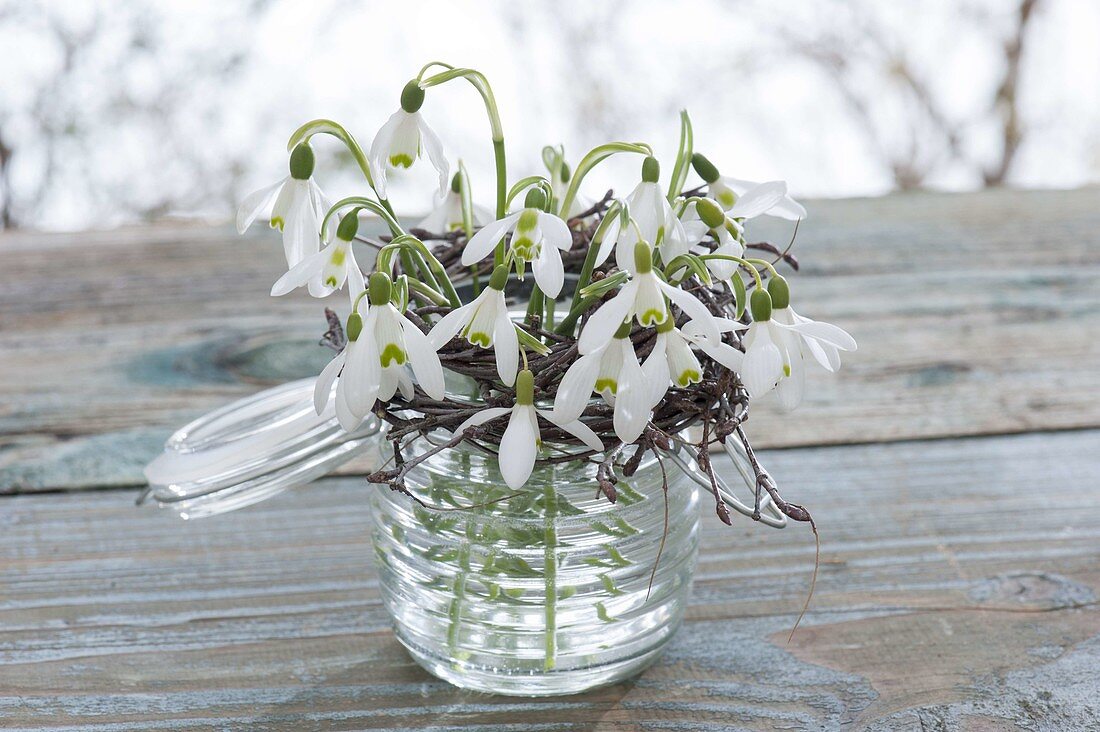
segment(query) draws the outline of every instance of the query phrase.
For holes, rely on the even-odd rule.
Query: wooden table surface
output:
[[[269,231],[238,238],[225,228],[178,224],[74,235],[0,234],[0,617],[0,728],[128,730],[257,729],[716,730],[1090,730],[1100,723],[1100,190],[929,194],[813,203],[796,248],[805,266],[793,284],[800,311],[847,327],[861,344],[837,377],[814,374],[804,407],[785,419],[763,403],[755,408],[750,430],[787,495],[812,509],[823,532],[821,573],[812,608],[791,643],[785,641],[808,587],[815,548],[804,526],[775,531],[743,519],[726,528],[707,511],[693,602],[682,630],[657,665],[632,681],[577,696],[531,701],[458,691],[416,667],[391,635],[371,563],[360,466],[234,514],[184,523],[167,511],[134,508],[142,469],[174,428],[209,409],[267,386],[316,372],[328,357],[314,344],[323,324],[316,303],[301,295],[271,301],[265,293],[278,273],[279,243]],[[788,234],[778,225],[767,232],[777,242]]]

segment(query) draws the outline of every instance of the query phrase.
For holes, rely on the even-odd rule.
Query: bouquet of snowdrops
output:
[[[497,455],[507,486],[521,491],[537,461],[589,461],[597,464],[595,487],[614,502],[619,474],[630,475],[648,450],[659,454],[685,448],[712,485],[718,516],[731,522],[709,455],[712,446],[737,439],[756,476],[754,515],[758,519],[762,490],[788,518],[811,520],[804,508],[784,501],[753,452],[743,427],[750,401],[774,391],[782,408],[793,409],[801,401],[805,371],[813,362],[832,372],[856,342],[841,328],[800,316],[792,307],[791,288],[775,265],[798,266],[793,256],[769,244],[748,244],[746,222],[764,214],[797,222],[806,215],[781,181],[756,183],[721,175],[715,165],[695,151],[690,118],[683,112],[678,154],[662,187],[661,166],[645,143],[610,142],[590,151],[572,168],[559,147],[543,149],[548,173],[509,181],[497,104],[487,79],[474,70],[435,63],[427,65],[400,93],[400,107],[378,131],[367,153],[342,126],[326,119],[306,123],[290,137],[289,177],[244,199],[236,222],[241,233],[273,202],[271,225],[281,231],[288,270],[271,288],[275,296],[303,287],[320,299],[346,287],[353,306],[345,324],[330,311],[326,341],[338,353],[316,381],[315,404],[319,414],[333,398],[340,425],[351,432],[371,415],[388,423],[394,459],[369,479],[404,491],[404,477],[423,460],[466,439]],[[453,177],[444,146],[421,112],[427,91],[453,80],[466,80],[480,93],[489,117],[496,168],[495,213],[474,205],[468,174],[460,161]],[[315,179],[311,139],[318,134],[333,135],[347,147],[363,172],[370,193],[328,204]],[[395,168],[409,168],[425,157],[439,174],[438,207],[416,227],[405,228],[387,195],[387,178]],[[640,178],[626,197],[585,201],[579,187],[589,171],[614,154],[639,156]],[[478,397],[457,396],[445,390],[444,369],[472,379]],[[360,216],[377,217],[390,234],[375,238],[360,236]],[[361,271],[352,242],[377,249],[371,273]],[[436,434],[433,448],[416,456],[404,453],[418,436]],[[703,182],[689,189],[691,169]],[[515,297],[525,291],[526,313]]]

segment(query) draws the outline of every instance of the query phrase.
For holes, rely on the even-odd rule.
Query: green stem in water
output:
[[[556,640],[557,566],[557,537],[555,523],[557,512],[557,499],[553,481],[547,481],[544,495],[545,505],[544,546],[544,566],[545,590],[544,594],[545,616],[545,656],[544,669],[548,671],[555,667],[557,644]]]

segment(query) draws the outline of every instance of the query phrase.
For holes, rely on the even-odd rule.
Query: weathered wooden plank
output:
[[[1100,714],[1093,671],[1100,662],[1100,556],[1100,465],[1094,456],[1100,430],[1033,435],[772,451],[763,456],[790,496],[813,509],[822,528],[822,570],[814,606],[790,646],[785,638],[806,591],[814,544],[804,527],[775,532],[742,520],[729,529],[706,515],[704,545],[689,620],[660,663],[632,682],[569,698],[527,701],[460,692],[428,676],[410,661],[391,636],[370,565],[362,481],[333,478],[235,514],[183,524],[166,512],[133,509],[129,491],[7,497],[0,508],[0,727],[126,730],[233,728],[266,729],[720,730],[737,729],[1087,729]]]
[[[929,194],[815,203],[798,239],[806,272],[796,278],[796,309],[848,327],[862,344],[839,377],[813,373],[805,406],[791,419],[764,402],[755,411],[750,427],[761,446],[790,446],[1090,427],[1100,423],[1100,193],[1090,190],[1053,193],[996,192],[959,196]],[[0,492],[139,484],[141,468],[173,428],[207,410],[262,387],[319,371],[327,355],[313,344],[322,326],[318,304],[304,295],[269,299],[265,290],[278,275],[278,237],[268,232],[239,239],[228,229],[179,225],[73,235],[0,234]],[[777,242],[789,234],[781,226],[766,223],[765,230]]]

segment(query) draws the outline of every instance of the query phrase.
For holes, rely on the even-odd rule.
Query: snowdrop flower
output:
[[[743,227],[740,222],[768,212],[780,203],[786,194],[786,183],[781,180],[756,185],[744,193],[728,211],[724,212],[717,204],[709,200],[699,200],[688,205],[684,218],[684,227],[691,245],[698,244],[707,233],[711,234],[718,244],[713,254],[741,257],[745,253],[742,241]],[[735,260],[709,259],[705,261],[712,274],[719,280],[726,280],[733,276],[739,265]]]
[[[312,177],[315,160],[311,147],[303,142],[293,149],[290,158],[290,175],[277,183],[248,195],[242,202],[237,212],[236,223],[238,233],[243,234],[255,220],[274,200],[270,222],[271,226],[280,230],[283,235],[284,253],[288,267],[292,268],[304,259],[316,253],[320,247],[320,224],[323,216],[328,207],[323,194]]]
[[[564,220],[541,210],[545,203],[545,196],[541,190],[534,189],[528,193],[524,209],[487,225],[476,233],[467,244],[463,252],[461,261],[464,266],[470,266],[490,255],[503,236],[511,231],[510,253],[517,263],[517,271],[522,275],[527,262],[531,262],[535,279],[542,291],[551,298],[556,298],[560,292],[564,282],[564,269],[560,252],[571,248],[573,241],[572,235]]]
[[[424,101],[425,93],[414,80],[406,85],[401,94],[401,108],[390,117],[377,134],[371,146],[368,157],[375,190],[381,199],[386,199],[387,174],[390,167],[410,168],[424,149],[427,153],[428,158],[439,174],[439,189],[441,194],[446,193],[449,176],[448,166],[440,139],[424,120],[419,111]]]
[[[741,377],[750,397],[756,398],[765,394],[773,388],[778,388],[781,407],[792,410],[801,401],[804,376],[804,347],[830,371],[839,367],[839,350],[856,350],[856,344],[849,334],[835,326],[802,318],[789,309],[789,292],[785,283],[769,286],[769,290],[774,290],[780,302],[788,312],[781,315],[775,310],[770,291],[756,289],[750,299],[753,322],[748,327],[743,342],[745,353]],[[783,323],[776,315],[791,322]]]
[[[453,310],[436,323],[428,335],[432,348],[436,351],[460,333],[469,343],[485,348],[493,347],[495,351],[497,371],[503,383],[510,386],[514,383],[518,369],[519,345],[515,327],[509,316],[504,294],[508,273],[507,265],[498,265],[494,271],[486,288],[471,302]]]
[[[663,322],[670,317],[665,301],[666,297],[681,309],[689,319],[697,322],[701,330],[707,337],[719,340],[719,334],[712,314],[700,301],[680,288],[669,285],[653,271],[652,250],[646,242],[639,241],[635,244],[633,257],[626,269],[632,277],[612,299],[605,303],[589,318],[578,339],[578,349],[583,356],[609,340],[624,321],[634,317],[641,326],[651,326]]]
[[[667,390],[668,380],[667,371],[662,382],[657,374],[649,373],[639,364],[630,336],[631,322],[622,322],[612,338],[576,360],[565,373],[558,387],[553,416],[560,421],[569,422],[579,418],[594,392],[600,394],[606,402],[614,407],[613,425],[617,436],[625,443],[631,443],[638,439],[649,420],[653,408]]]
[[[694,321],[689,322],[683,330],[676,327],[673,318],[657,325],[657,336],[652,350],[642,368],[654,382],[659,391],[655,401],[659,401],[664,394],[670,381],[681,387],[687,387],[702,380],[702,367],[692,348],[697,347],[718,363],[732,371],[740,372],[744,354],[719,339],[708,338]],[[725,319],[716,319],[719,331],[723,332],[734,329],[726,324],[734,322]]]
[[[355,259],[352,244],[358,229],[358,207],[341,218],[334,240],[320,251],[303,259],[275,282],[271,290],[271,296],[282,296],[304,285],[308,285],[308,292],[315,297],[322,298],[343,287],[345,282],[349,283],[349,294],[353,302],[365,288],[363,275]]]
[[[792,410],[800,404],[803,395],[807,352],[826,370],[834,372],[840,368],[840,351],[853,351],[857,349],[857,344],[850,334],[835,325],[811,320],[797,314],[790,306],[789,287],[783,278],[777,277],[769,281],[768,290],[773,305],[772,320],[782,327],[779,333],[779,348],[784,357],[784,377],[780,379],[776,387],[777,397],[782,408],[788,411]]]
[[[642,180],[626,198],[629,214],[637,226],[637,235],[645,241],[657,243],[663,261],[667,263],[679,255],[688,251],[689,243],[682,224],[669,203],[658,183],[660,169],[658,161],[652,157],[646,157],[642,167]],[[596,259],[596,265],[605,262],[614,246],[619,268],[626,269],[633,254],[632,246],[636,238],[629,235],[628,231],[622,230],[619,222],[615,221],[609,224]]]
[[[372,410],[376,400],[388,401],[399,388],[406,399],[414,397],[413,383],[404,367],[409,366],[424,392],[434,399],[442,399],[444,395],[444,376],[438,356],[424,333],[411,321],[395,308],[391,301],[392,283],[386,273],[376,272],[370,277],[369,302],[366,317],[361,316],[357,309],[349,316],[347,330],[348,346],[328,364],[319,377],[314,392],[314,405],[319,415],[327,404],[336,381],[336,413],[341,425],[348,431],[353,431]]]
[[[725,209],[731,209],[748,191],[764,184],[720,175],[716,167],[702,155],[697,153],[692,156],[692,164],[697,173],[707,183],[709,196],[715,200]],[[806,209],[786,193],[786,189],[775,204],[762,213],[790,220],[800,220],[806,217]]]
[[[475,414],[456,428],[455,433],[460,433],[469,427],[485,424],[510,413],[509,422],[501,439],[499,453],[499,467],[506,484],[513,489],[518,489],[525,485],[532,471],[541,441],[538,416],[581,440],[591,450],[602,453],[604,445],[597,435],[586,425],[577,419],[562,421],[551,411],[535,408],[534,403],[533,373],[525,368],[516,377],[516,400],[513,408],[499,407],[487,408]]]
[[[459,187],[460,183],[458,173],[452,179],[450,188],[444,193],[437,197],[437,203],[431,212],[415,226],[432,233],[449,233],[463,228],[462,199]],[[475,204],[472,208],[472,213],[474,224],[480,226],[491,219],[491,215],[483,208]]]

